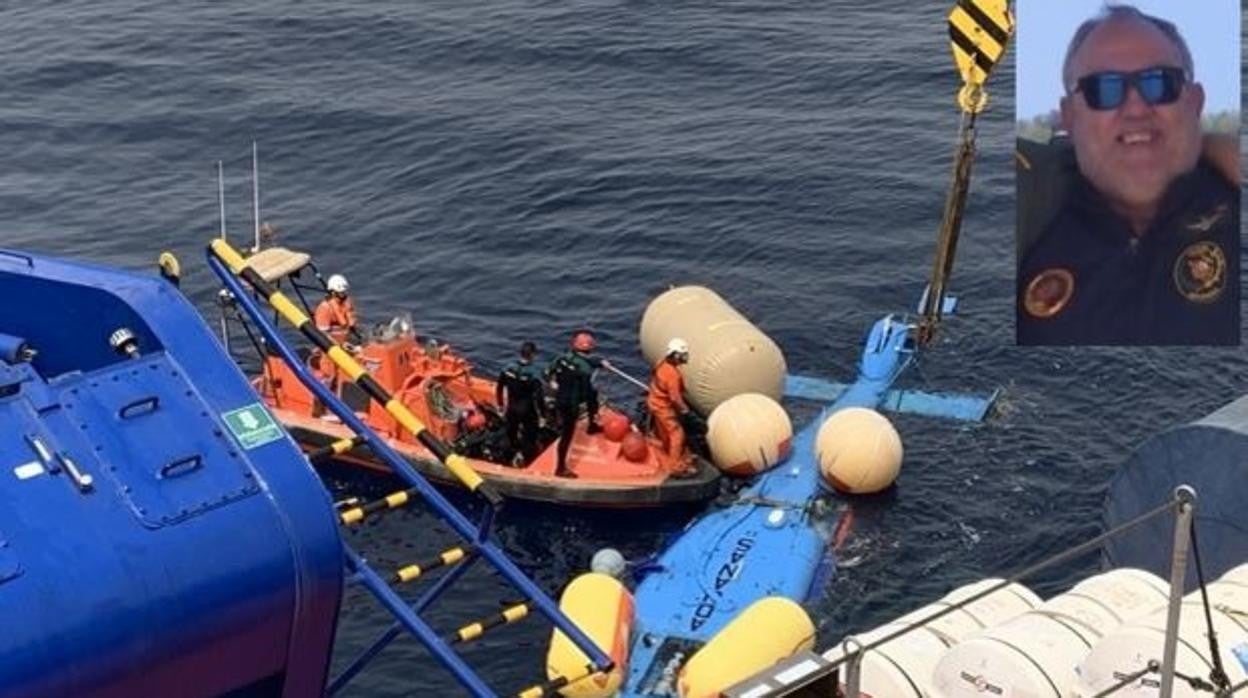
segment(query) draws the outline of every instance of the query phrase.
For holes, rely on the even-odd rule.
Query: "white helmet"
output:
[[[334,274],[329,277],[326,286],[330,292],[345,294],[349,291],[349,286],[348,282],[344,276],[339,274]]]
[[[667,345],[667,355],[680,354],[689,354],[689,345],[683,338],[672,338]]]

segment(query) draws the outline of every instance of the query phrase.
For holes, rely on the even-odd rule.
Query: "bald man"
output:
[[[1201,117],[1204,104],[1204,90],[1195,79],[1190,51],[1174,25],[1129,6],[1113,6],[1081,25],[1070,42],[1063,67],[1062,128],[1070,134],[1077,174],[1072,177],[1062,205],[1042,235],[1020,260],[1017,317],[1018,341],[1023,344],[1237,344],[1239,340],[1239,204],[1237,187],[1227,182],[1201,157]]]

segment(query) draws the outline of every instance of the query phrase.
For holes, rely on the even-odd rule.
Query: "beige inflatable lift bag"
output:
[[[733,396],[744,393],[760,393],[778,401],[782,398],[787,367],[781,350],[774,342],[718,295],[706,287],[684,286],[671,289],[655,298],[648,306],[642,318],[639,332],[642,352],[650,367],[664,358],[668,341],[678,337],[687,341],[690,347],[690,361],[681,368],[687,399],[702,415],[708,415],[721,403]]]

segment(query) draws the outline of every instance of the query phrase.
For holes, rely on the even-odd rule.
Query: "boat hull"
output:
[[[468,464],[505,497],[562,505],[613,508],[641,508],[700,502],[716,497],[720,490],[720,474],[710,464],[699,462],[697,476],[686,479],[670,478],[653,465],[621,471],[615,476],[586,473],[573,479],[554,476],[553,446],[526,468],[509,467],[476,459],[468,459]],[[351,434],[341,425],[274,410],[275,414],[295,439],[309,451],[324,447]],[[397,451],[423,476],[444,485],[458,485],[458,480],[421,445],[387,438],[386,442]],[[588,459],[600,452],[610,455],[620,445],[601,439],[594,439],[578,428],[569,457],[572,470],[577,473],[580,459]],[[390,467],[371,456],[366,448],[358,448],[335,458],[341,462],[381,473],[390,473]]]

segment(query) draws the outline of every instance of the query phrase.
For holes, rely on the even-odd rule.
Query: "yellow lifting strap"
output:
[[[392,396],[344,349],[316,327],[312,320],[293,302],[247,265],[247,261],[227,241],[216,239],[211,242],[212,252],[237,275],[243,278],[268,300],[269,304],[292,325],[308,338],[371,398],[379,404],[445,465],[447,469],[471,491],[478,491],[496,506],[501,503],[501,498],[493,488],[486,486],[481,476],[468,465],[464,457],[451,451],[448,446],[427,430],[426,426],[399,401]]]

